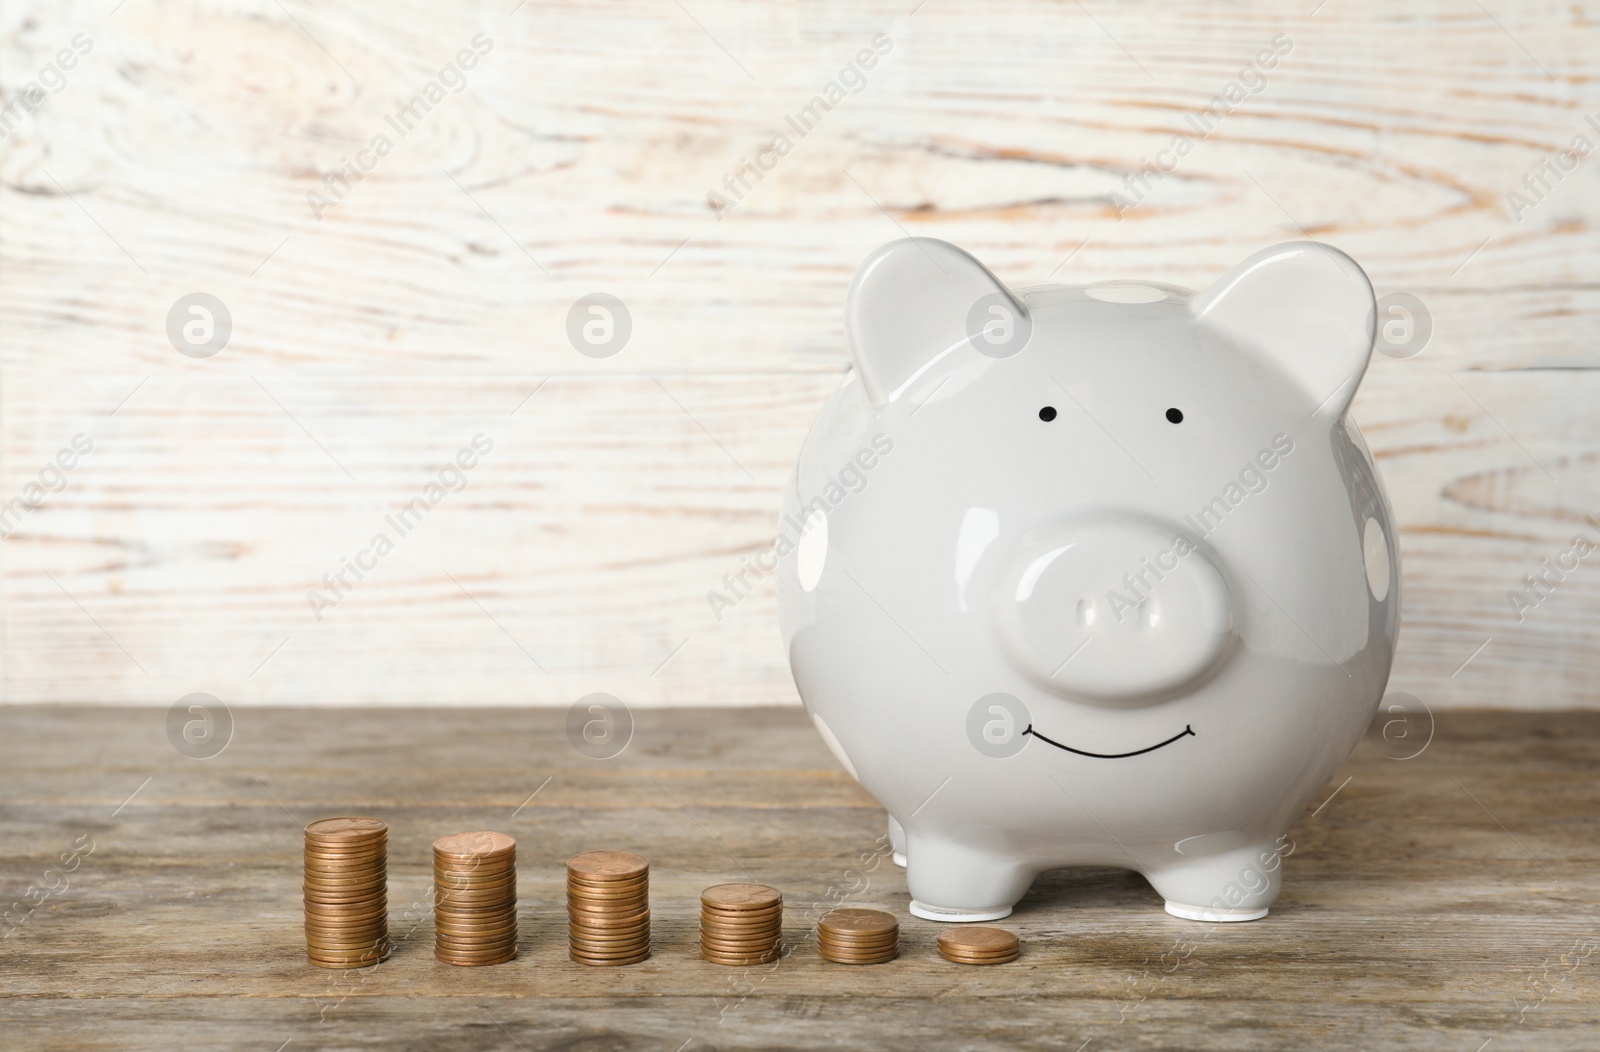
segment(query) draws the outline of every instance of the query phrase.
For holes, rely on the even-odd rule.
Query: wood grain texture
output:
[[[1443,713],[1425,750],[1404,762],[1385,754],[1379,726],[1291,830],[1282,898],[1263,922],[1210,926],[1172,919],[1141,877],[1112,869],[1055,870],[1041,878],[1005,925],[1022,936],[1022,957],[1012,965],[977,970],[942,961],[934,945],[941,926],[909,917],[903,872],[879,855],[885,815],[833,762],[801,713],[791,708],[679,709],[641,713],[631,745],[613,760],[587,761],[567,745],[561,713],[545,709],[251,709],[242,714],[229,748],[209,761],[181,757],[164,738],[165,710],[47,705],[0,709],[0,877],[9,903],[45,883],[48,866],[75,843],[92,849],[0,942],[0,1022],[7,1050],[216,1048],[461,1049],[835,1048],[1404,1049],[1587,1049],[1600,1023],[1599,836],[1600,713]],[[376,814],[390,823],[390,916],[399,951],[370,973],[322,973],[302,959],[299,823],[334,813]],[[432,839],[447,832],[492,827],[518,837],[520,958],[492,969],[454,969],[433,960],[426,896]],[[623,970],[587,969],[564,959],[563,863],[572,853],[604,847],[638,850],[652,859],[653,958]],[[695,957],[699,890],[728,879],[767,881],[785,892],[787,958],[771,968],[725,969]],[[808,925],[839,902],[893,910],[903,926],[901,958],[863,970],[823,963]]]
[[[1506,195],[1582,133],[1599,143],[1600,24],[1580,5],[1381,4],[1371,0],[1213,6],[941,2],[896,5],[468,3],[17,3],[0,10],[0,89],[11,102],[82,32],[93,46],[0,141],[0,500],[19,494],[75,433],[92,436],[96,450],[0,544],[4,700],[160,703],[203,689],[235,703],[565,703],[598,689],[647,705],[793,703],[769,583],[718,622],[705,594],[772,537],[779,492],[810,420],[846,365],[839,308],[852,269],[878,243],[912,232],[963,244],[1014,285],[1138,276],[1202,287],[1261,245],[1308,234],[1338,244],[1367,266],[1380,293],[1412,292],[1432,313],[1433,342],[1415,359],[1377,359],[1353,410],[1380,461],[1401,526],[1405,607],[1394,685],[1435,706],[1600,707],[1600,572],[1586,563],[1519,622],[1506,597],[1600,513],[1599,157],[1590,157],[1517,218]],[[315,620],[305,596],[478,432],[494,438],[494,454],[338,607]],[[707,198],[880,32],[893,50],[720,220]],[[1294,46],[1251,94],[1120,219],[1113,196],[1280,34]],[[222,298],[235,322],[231,343],[213,359],[185,359],[166,339],[165,316],[178,297],[201,290]],[[634,318],[632,341],[613,359],[580,356],[564,336],[569,306],[594,290],[621,296]],[[493,47],[403,136],[387,122],[480,34]],[[307,197],[381,133],[394,146],[318,216]]]

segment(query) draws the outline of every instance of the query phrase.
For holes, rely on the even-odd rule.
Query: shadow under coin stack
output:
[[[877,964],[893,960],[898,955],[898,922],[892,914],[874,910],[847,908],[830,911],[821,918],[818,929],[818,943],[822,956],[829,961],[842,964]]]
[[[770,963],[779,957],[782,920],[782,894],[776,889],[765,885],[750,883],[729,883],[708,887],[701,895],[702,910],[700,939],[702,958],[717,964],[742,966]]]
[[[645,960],[650,954],[650,917],[648,901],[649,861],[641,855],[618,851],[597,851],[574,856],[567,863],[570,956],[576,962],[597,966],[627,965]]]
[[[1000,964],[1015,960],[1019,953],[1019,940],[1016,934],[998,927],[977,926],[949,929],[938,936],[938,948],[942,957],[951,962],[974,965]]]
[[[379,819],[360,817],[339,817],[315,821],[304,829],[304,905],[308,960],[315,966],[334,969],[366,967],[386,959],[391,948],[387,933],[386,869],[387,825]]]
[[[517,897],[515,859],[516,841],[507,835],[490,831],[453,834],[434,841],[433,850],[435,902],[436,958],[445,963],[463,966],[494,965],[514,959],[517,952]]]

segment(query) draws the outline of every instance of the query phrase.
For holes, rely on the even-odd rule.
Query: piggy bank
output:
[[[853,365],[809,432],[785,495],[777,553],[780,621],[795,683],[812,722],[837,759],[885,808],[916,916],[949,922],[1005,917],[1041,870],[1089,864],[1141,872],[1175,916],[1206,922],[1263,918],[1279,892],[1286,828],[1347,758],[1372,720],[1390,671],[1397,627],[1398,563],[1391,514],[1375,464],[1348,408],[1374,347],[1375,300],[1367,275],[1345,253],[1316,242],[1291,242],[1256,253],[1201,293],[1151,281],[1007,288],[970,255],[943,241],[915,237],[883,246],[862,264],[848,291],[845,326]]]

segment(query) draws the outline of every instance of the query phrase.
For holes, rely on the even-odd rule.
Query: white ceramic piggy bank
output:
[[[1365,272],[1342,252],[1314,242],[1287,243],[1255,254],[1202,293],[1150,282],[1007,289],[976,260],[951,244],[921,237],[888,244],[863,263],[848,292],[846,330],[854,365],[811,429],[785,497],[778,580],[781,623],[795,680],[810,717],[840,762],[886,807],[918,917],[954,921],[1003,918],[1041,870],[1078,864],[1123,867],[1142,872],[1177,917],[1244,921],[1264,916],[1279,892],[1283,833],[1353,750],[1373,716],[1389,675],[1397,628],[1398,564],[1390,510],[1371,456],[1348,410],[1374,343],[1375,299]]]

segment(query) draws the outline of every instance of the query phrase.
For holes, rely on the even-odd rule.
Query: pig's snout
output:
[[[1229,653],[1234,636],[1231,596],[1220,570],[1183,529],[1140,516],[1118,514],[1042,533],[1025,545],[1002,584],[997,621],[1008,652],[1034,682],[1060,696],[1107,704],[1142,704],[1168,699],[1213,672]]]

